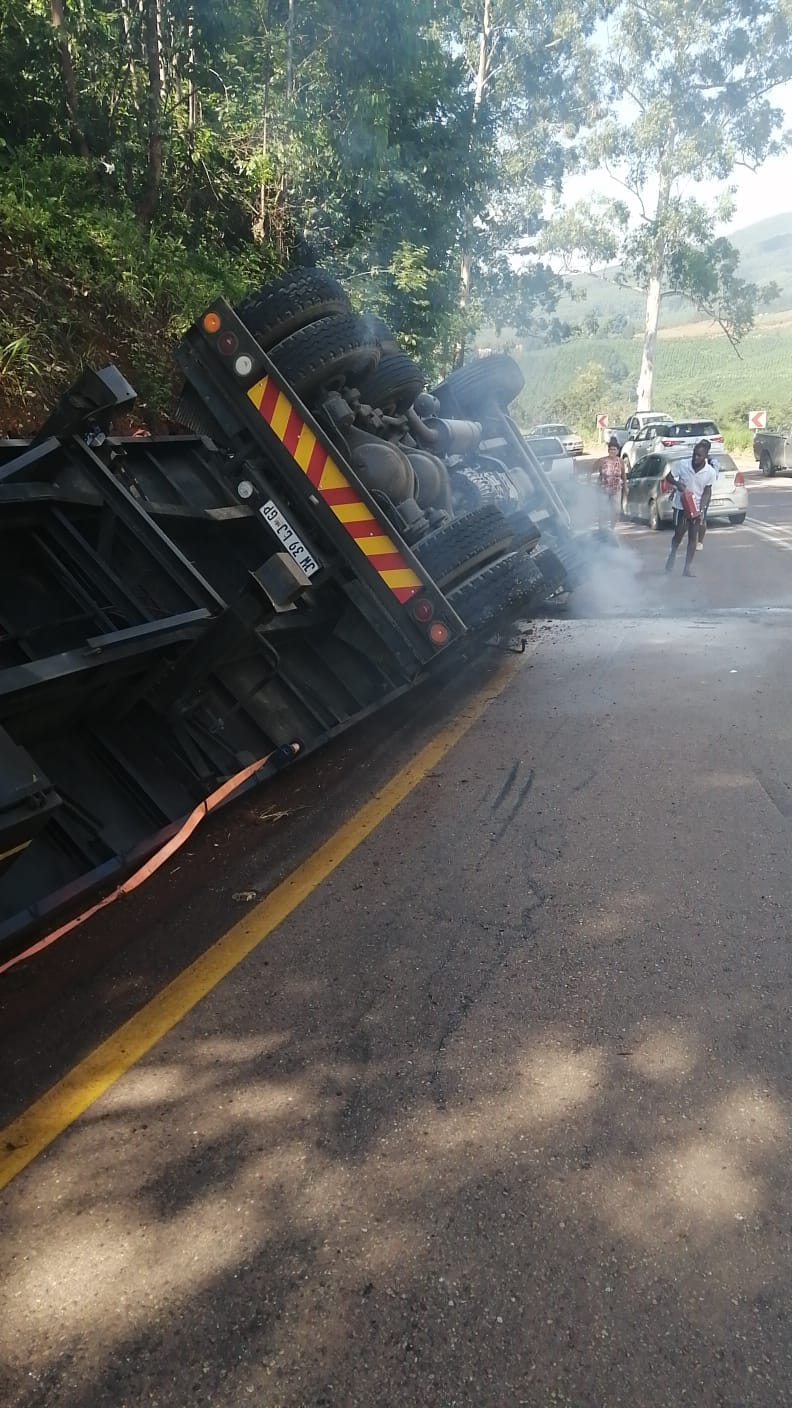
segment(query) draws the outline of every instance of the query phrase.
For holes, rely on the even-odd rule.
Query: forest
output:
[[[0,433],[24,431],[82,361],[116,361],[135,384],[150,424],[167,409],[172,391],[171,343],[211,297],[221,292],[233,302],[283,268],[319,262],[345,282],[356,302],[386,319],[430,375],[461,361],[482,322],[531,336],[533,345],[563,341],[575,329],[556,313],[564,272],[549,234],[567,172],[605,159],[635,167],[626,126],[613,149],[614,76],[603,76],[603,24],[620,25],[617,59],[628,64],[631,45],[655,43],[658,59],[696,61],[697,45],[705,41],[719,80],[685,122],[724,129],[723,92],[740,116],[726,149],[699,152],[724,175],[748,148],[757,162],[778,148],[780,115],[772,91],[787,75],[791,36],[780,6],[749,0],[658,2],[656,34],[634,36],[638,0],[548,0],[386,0],[375,6],[355,0],[5,0],[0,7],[0,60],[5,78],[0,103]],[[658,287],[666,267],[673,272],[675,291],[699,301],[736,339],[749,327],[762,291],[741,281],[728,245],[702,259],[711,231],[695,211],[682,238],[684,204],[673,195],[677,171],[657,137],[657,124],[631,133],[643,153],[642,177],[666,160],[665,207],[645,218],[640,251],[632,233],[624,236],[638,278]],[[778,77],[753,101],[754,68],[740,36],[774,24]],[[555,226],[567,255],[580,253],[580,217]],[[697,13],[688,38],[680,14]],[[594,251],[612,260],[616,247]]]

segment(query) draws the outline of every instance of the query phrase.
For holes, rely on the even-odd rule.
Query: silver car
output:
[[[624,518],[646,523],[654,530],[673,521],[672,493],[664,493],[661,487],[663,479],[680,464],[691,462],[691,447],[683,445],[665,448],[640,460],[627,474],[622,494],[622,514]],[[748,492],[743,474],[728,453],[717,452],[710,455],[710,461],[718,471],[718,477],[713,487],[708,514],[709,520],[725,516],[731,524],[738,525],[744,522],[748,507]]]
[[[583,454],[583,442],[581,436],[562,423],[550,423],[536,426],[529,432],[529,438],[554,437],[561,441],[566,454],[570,455],[574,458]]]

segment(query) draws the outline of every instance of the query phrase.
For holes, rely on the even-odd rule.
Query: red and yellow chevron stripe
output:
[[[249,398],[316,490],[399,601],[404,603],[421,590],[423,583],[406,561],[395,543],[360,498],[358,492],[273,380],[266,375],[248,390]]]

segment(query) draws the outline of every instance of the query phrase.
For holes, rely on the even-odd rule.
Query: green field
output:
[[[749,409],[767,408],[770,425],[792,421],[792,321],[761,325],[743,341],[738,358],[725,337],[685,334],[664,336],[658,343],[655,406],[679,417],[699,414],[713,417],[731,430],[732,443],[748,443],[747,416]],[[640,338],[580,338],[559,346],[514,353],[525,374],[526,386],[517,405],[521,421],[536,421],[559,415],[572,420],[590,437],[597,412],[607,412],[613,424],[634,408],[636,385],[641,357]]]

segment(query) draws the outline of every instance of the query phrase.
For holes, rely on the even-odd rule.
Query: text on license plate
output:
[[[303,542],[291,527],[285,517],[272,501],[267,501],[261,506],[260,513],[298,565],[308,577],[312,577],[320,568],[321,564],[312,556]]]

